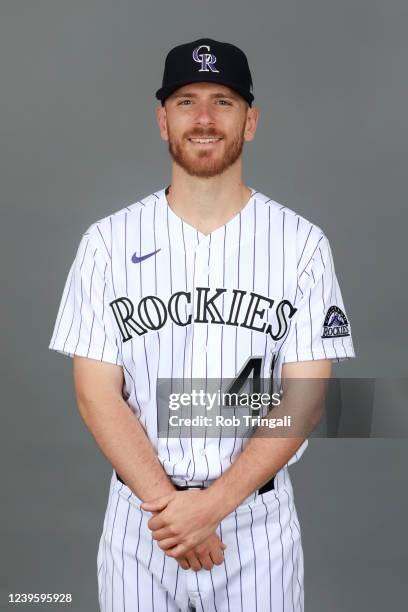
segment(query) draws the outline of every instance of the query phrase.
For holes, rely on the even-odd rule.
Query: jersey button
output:
[[[205,456],[206,452],[206,449],[205,448],[201,448],[199,451],[199,453],[201,456]]]

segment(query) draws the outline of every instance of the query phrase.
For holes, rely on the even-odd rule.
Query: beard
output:
[[[238,133],[228,140],[224,137],[221,143],[210,149],[193,151],[194,146],[185,139],[183,141],[173,136],[168,125],[168,149],[171,157],[183,170],[191,176],[203,178],[211,178],[221,174],[227,169],[235,163],[242,153],[244,142],[245,122]],[[222,136],[213,131],[196,130],[196,133],[189,134],[189,137],[217,137]],[[221,156],[216,147],[224,147],[224,152]]]

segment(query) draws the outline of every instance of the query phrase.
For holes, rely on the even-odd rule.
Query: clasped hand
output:
[[[159,546],[167,555],[175,558],[184,569],[190,567],[195,570],[203,569],[210,569],[215,564],[220,565],[223,561],[223,551],[226,547],[215,532],[222,517],[218,515],[207,490],[174,491],[155,500],[141,503],[142,509],[153,513],[153,517],[149,519],[148,526]]]

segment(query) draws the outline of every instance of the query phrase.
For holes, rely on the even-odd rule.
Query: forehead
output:
[[[234,90],[227,86],[215,83],[205,82],[201,82],[197,83],[193,83],[185,85],[180,87],[172,93],[173,97],[188,94],[192,94],[198,96],[202,96],[213,95],[218,94],[228,96],[238,100],[240,96]]]

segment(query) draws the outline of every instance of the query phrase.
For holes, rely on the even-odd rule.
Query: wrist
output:
[[[218,525],[225,516],[221,491],[213,491],[213,485],[211,485],[203,491],[206,500],[210,511],[210,520],[214,520]]]
[[[176,489],[170,479],[166,479],[149,488],[148,493],[144,495],[145,499],[142,501],[147,502],[154,501],[161,497],[162,497],[176,491]]]
[[[222,520],[229,514],[234,511],[237,506],[239,505],[240,501],[235,499],[234,495],[231,492],[226,490],[224,483],[219,479],[208,487],[205,491],[207,498],[218,523]]]

